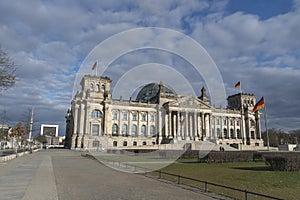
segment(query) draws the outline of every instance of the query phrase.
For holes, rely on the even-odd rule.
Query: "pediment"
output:
[[[204,109],[212,109],[212,107],[208,104],[197,98],[193,96],[181,96],[183,97],[178,97],[177,99],[173,101],[168,104],[169,107],[176,107],[187,108]]]

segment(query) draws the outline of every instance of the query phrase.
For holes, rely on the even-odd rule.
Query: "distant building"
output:
[[[263,141],[261,135],[260,116],[262,115],[258,112],[251,112],[256,102],[256,97],[252,94],[240,93],[228,97],[228,109],[216,108],[210,105],[210,100],[204,87],[201,90],[202,93],[200,97],[178,94],[170,87],[162,83],[151,83],[143,87],[139,92],[135,100],[112,99],[110,89],[111,79],[107,77],[102,77],[89,75],[85,75],[81,81],[81,91],[76,94],[71,103],[71,107],[66,114],[66,140],[65,145],[69,148],[77,148],[90,149],[103,147],[108,148],[146,148],[159,149],[163,144],[166,148],[177,149],[184,148],[185,143],[199,143],[206,140],[213,142],[218,145],[229,146],[241,150],[263,149]]]
[[[46,145],[58,145],[59,143],[58,131],[59,125],[52,125],[46,124],[42,124],[41,126],[41,130],[40,134],[44,136],[47,141]]]
[[[278,150],[281,151],[299,151],[299,145],[295,144],[281,144],[283,145],[278,145]]]
[[[0,126],[0,149],[2,149],[6,148],[8,144],[9,136],[8,137],[9,129],[12,127],[7,126],[9,125],[3,124],[1,125]]]

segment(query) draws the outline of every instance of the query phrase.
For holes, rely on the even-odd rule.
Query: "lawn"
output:
[[[287,199],[300,199],[300,172],[287,172],[271,171],[264,162],[247,162],[225,163],[206,163],[186,162],[189,160],[179,160],[179,161],[162,169],[162,171],[202,180],[210,182],[233,187],[241,189],[269,195],[280,198]],[[209,186],[209,191],[226,194],[232,196],[238,193],[225,189],[221,189],[213,186]],[[199,183],[197,183],[182,179],[183,183],[199,186]],[[234,196],[239,199],[243,199],[245,194]],[[250,199],[259,199],[249,195]]]

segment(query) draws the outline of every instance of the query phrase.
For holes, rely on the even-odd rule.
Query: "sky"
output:
[[[267,109],[269,128],[273,128],[287,130],[300,129],[300,25],[300,1],[278,0],[210,0],[204,1],[182,0],[116,1],[80,0],[76,1],[64,0],[32,0],[22,1],[0,0],[0,45],[10,56],[17,66],[16,75],[18,80],[15,86],[1,93],[0,100],[0,112],[6,111],[6,116],[11,126],[21,120],[28,108],[34,107],[34,113],[37,125],[42,124],[56,124],[60,125],[59,134],[64,136],[65,128],[65,113],[70,106],[76,74],[81,71],[83,64],[95,47],[116,34],[137,28],[156,27],[174,30],[191,38],[202,46],[218,68],[224,84],[226,95],[231,95],[240,92],[234,89],[234,85],[240,80],[243,92],[255,94],[258,99],[264,96]],[[149,74],[153,69],[157,74],[157,63],[163,65],[176,69],[193,87],[196,95],[200,95],[201,86],[207,84],[204,77],[196,76],[190,63],[176,54],[156,49],[141,49],[124,54],[113,61],[105,72],[113,81],[113,87],[130,69],[135,69],[138,74],[135,78],[137,81],[143,78],[143,71]],[[145,36],[137,34],[127,38],[125,42],[145,40]],[[119,48],[118,43],[104,49],[112,53]],[[177,87],[176,92],[181,94],[186,92],[183,88]],[[138,70],[129,66],[143,66],[145,70]],[[172,81],[165,75],[168,85],[173,86]],[[186,46],[185,51],[191,54],[193,50]]]

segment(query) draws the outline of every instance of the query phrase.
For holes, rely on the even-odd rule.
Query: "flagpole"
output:
[[[240,81],[240,91],[242,95],[242,85]]]
[[[267,146],[268,152],[270,150],[269,137],[267,123],[267,113],[266,104],[264,104],[264,110],[265,124],[267,139]]]

